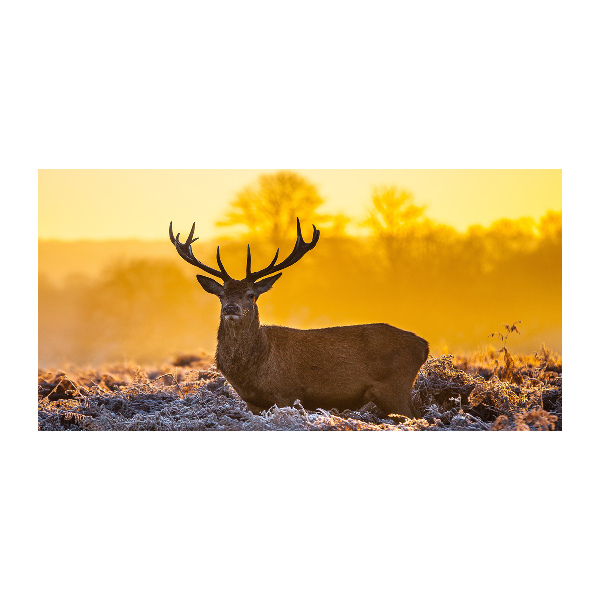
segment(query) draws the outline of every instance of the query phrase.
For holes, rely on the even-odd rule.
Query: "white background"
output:
[[[1,19],[2,117],[3,297],[4,301],[2,478],[3,584],[6,598],[399,598],[580,598],[592,595],[598,530],[596,389],[597,301],[598,96],[595,85],[598,41],[592,2],[275,2],[22,2],[3,5]],[[188,433],[71,434],[36,432],[36,194],[37,168],[563,168],[564,208],[564,432],[551,434]]]

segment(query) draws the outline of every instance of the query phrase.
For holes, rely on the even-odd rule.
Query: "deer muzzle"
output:
[[[222,315],[225,320],[236,320],[242,317],[242,310],[240,306],[236,304],[226,304],[222,309]]]

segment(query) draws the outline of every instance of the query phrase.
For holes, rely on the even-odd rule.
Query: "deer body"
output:
[[[372,400],[385,414],[396,413],[411,417],[415,413],[410,404],[410,394],[414,380],[428,353],[428,343],[412,333],[382,323],[308,330],[302,330],[276,326],[255,326],[252,336],[240,336],[231,332],[227,324],[222,322],[219,329],[217,353],[217,366],[241,397],[248,403],[261,408],[268,408],[274,404],[291,407],[298,399],[304,408],[312,410],[319,408],[358,409]]]
[[[278,253],[267,268],[253,274],[250,269],[250,251],[248,247],[247,277],[243,280],[234,280],[225,272],[217,249],[218,271],[200,263],[191,252],[194,227],[185,245],[170,232],[172,242],[185,260],[222,279],[223,285],[205,276],[197,275],[198,281],[207,292],[217,295],[222,302],[216,357],[217,366],[243,400],[254,407],[291,406],[298,400],[304,408],[312,410],[319,408],[357,409],[371,401],[386,414],[400,414],[410,417],[418,416],[410,403],[412,386],[420,368],[427,358],[429,349],[426,341],[412,333],[383,323],[303,330],[279,326],[261,326],[256,301],[259,296],[269,290],[281,274],[265,277],[294,263],[316,244],[320,233],[315,228],[312,242],[307,244],[302,239],[298,221],[298,238],[293,253],[286,259],[275,266]]]

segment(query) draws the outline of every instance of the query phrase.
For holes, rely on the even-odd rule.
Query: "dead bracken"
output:
[[[161,366],[114,365],[99,369],[65,368],[61,370],[40,370],[38,374],[38,430],[79,431],[189,430],[200,431],[249,430],[446,431],[541,431],[562,430],[562,359],[543,347],[535,356],[513,356],[511,381],[502,380],[503,368],[493,351],[464,357],[430,357],[420,370],[413,388],[412,401],[424,416],[417,419],[384,417],[373,404],[356,411],[305,410],[299,402],[293,407],[273,407],[254,415],[206,355],[178,357]]]

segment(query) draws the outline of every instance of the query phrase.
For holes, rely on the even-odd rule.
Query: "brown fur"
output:
[[[313,224],[313,238],[309,244],[302,239],[300,223],[297,218],[297,240],[291,255],[277,264],[278,251],[269,267],[252,273],[250,246],[247,257],[247,273],[244,280],[234,280],[226,273],[217,248],[218,271],[198,261],[191,252],[195,223],[185,243],[173,235],[172,222],[169,228],[170,239],[183,259],[206,272],[223,280],[223,285],[203,275],[196,275],[204,290],[219,297],[222,305],[216,357],[217,365],[243,400],[254,407],[291,406],[298,400],[307,409],[328,408],[357,409],[371,401],[386,414],[399,414],[409,417],[417,416],[411,404],[411,390],[418,371],[427,358],[429,350],[427,342],[414,334],[382,323],[308,330],[301,330],[278,326],[260,326],[256,299],[269,290],[282,273],[272,274],[291,266],[317,244],[320,233]]]
[[[429,349],[426,341],[412,333],[382,323],[308,330],[302,330],[285,327],[260,325],[256,299],[262,291],[258,288],[262,282],[252,283],[234,280],[224,284],[221,299],[222,307],[236,305],[240,308],[241,317],[234,321],[225,320],[222,309],[216,358],[218,367],[245,402],[260,408],[291,406],[297,399],[307,409],[327,408],[356,409],[372,401],[386,414],[394,413],[412,417],[418,416],[410,402],[412,385],[421,366],[427,358]],[[256,293],[254,298],[246,296],[248,291]]]

